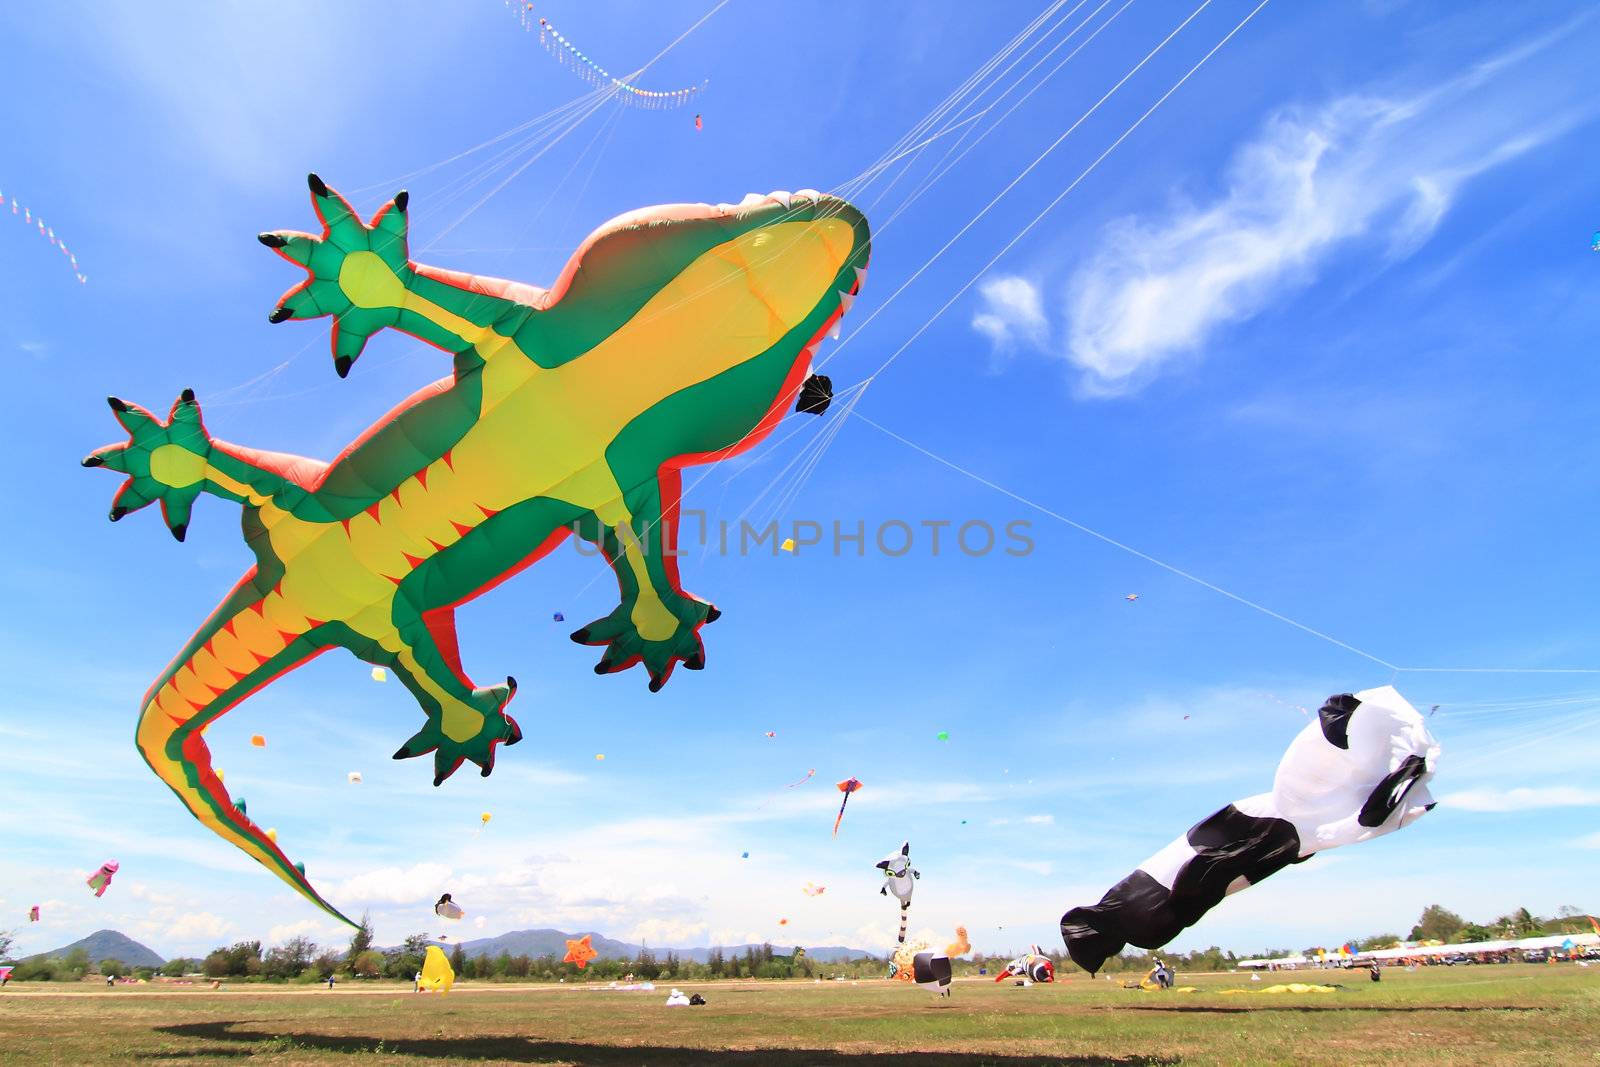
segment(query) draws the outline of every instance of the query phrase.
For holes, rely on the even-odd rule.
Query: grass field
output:
[[[850,983],[712,983],[691,987],[709,998],[707,1007],[665,1008],[666,985],[655,993],[607,992],[597,987],[465,984],[446,997],[412,994],[409,985],[344,983],[340,988],[247,986],[193,989],[13,984],[0,993],[0,1059],[9,1064],[202,1063],[248,1059],[277,1064],[393,1060],[570,1065],[709,1065],[971,1067],[1046,1064],[1334,1063],[1351,1064],[1600,1063],[1600,967],[1518,965],[1388,972],[1376,986],[1358,971],[1265,976],[1260,984],[1235,975],[1179,977],[1195,994],[1141,992],[1078,977],[1055,985],[1020,988],[983,981],[958,982],[950,1000],[889,981]],[[1280,981],[1320,979],[1344,988],[1325,995],[1219,995],[1226,988],[1259,989]]]

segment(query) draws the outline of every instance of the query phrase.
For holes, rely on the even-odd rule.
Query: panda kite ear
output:
[[[878,869],[887,870],[889,865],[889,860],[882,860],[875,865]]]
[[[901,855],[908,857],[909,855],[909,841],[903,843],[901,851]]]

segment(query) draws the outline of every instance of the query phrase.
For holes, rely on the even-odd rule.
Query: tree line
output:
[[[132,978],[177,977],[198,972],[211,979],[318,982],[331,978],[411,979],[421,968],[431,938],[423,932],[406,937],[400,946],[384,950],[374,948],[371,924],[365,916],[345,950],[321,947],[301,936],[266,950],[258,939],[216,948],[201,959],[173,959],[159,968],[133,968],[115,958],[92,962],[81,947],[63,957],[31,960],[14,966],[13,981],[78,981],[90,974]],[[595,958],[582,970],[552,954],[469,957],[459,943],[450,952],[450,963],[459,978],[496,981],[701,981],[721,979],[854,979],[882,977],[888,970],[887,956],[869,956],[825,964],[811,958],[801,946],[781,954],[770,944],[745,947],[743,951],[713,948],[705,962],[643,948],[632,958]],[[1406,941],[1435,940],[1446,944],[1592,932],[1594,919],[1576,907],[1562,906],[1554,916],[1541,918],[1522,907],[1484,923],[1472,922],[1436,903],[1424,909]],[[1145,973],[1158,958],[1181,971],[1223,971],[1233,969],[1242,956],[1215,946],[1187,953],[1159,951],[1126,953],[1106,960],[1104,973]],[[970,958],[952,960],[956,977],[1000,973],[1009,957],[973,953]],[[1385,933],[1346,941],[1362,951],[1391,947],[1403,940],[1396,934]],[[1063,952],[1051,952],[1058,974],[1078,969]],[[1294,955],[1290,949],[1265,949],[1250,955],[1266,959]],[[8,959],[13,935],[0,930],[0,961]],[[1315,956],[1320,947],[1309,947],[1301,953]]]

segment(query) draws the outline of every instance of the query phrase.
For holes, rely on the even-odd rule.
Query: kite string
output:
[[[1600,674],[1600,668],[1535,668],[1519,667],[1497,668],[1402,667],[1231,591],[1076,521],[966,468],[881,425],[852,406],[847,413],[895,440],[946,467],[1080,532],[1253,610],[1390,670],[1396,673],[1584,674]]]
[[[852,410],[851,414],[873,428],[942,465],[1084,534],[1256,611],[1384,667],[1396,669],[1393,663],[1255,602],[1076,521],[982,476],[945,458],[889,429],[857,410]]]
[[[875,307],[871,315],[852,331],[851,335],[839,344],[819,366],[823,366],[837,356],[848,344],[874,321],[882,311],[912,284],[1030,173],[1038,166],[1113,95],[1206,8],[1213,0],[1202,0],[1201,4],[1182,22],[1075,121],[1041,153],[1018,173],[1013,179],[933,254],[929,257],[882,303]],[[913,342],[950,306],[982,275],[981,271],[949,300],[880,367],[878,374]],[[1002,254],[1033,226],[1033,222],[1002,249]],[[1034,219],[1035,223],[1044,217],[1042,213]],[[1045,211],[1059,203],[1059,197]],[[993,259],[982,270],[987,270]],[[1261,7],[1269,1],[1262,0]],[[1176,84],[1168,95],[1177,88]]]

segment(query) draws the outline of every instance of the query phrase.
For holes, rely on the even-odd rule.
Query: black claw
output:
[[[652,693],[659,692],[666,682],[666,677],[652,677],[648,684],[648,688]]]
[[[121,506],[114,506],[109,513],[110,521],[117,522],[128,513],[128,508]]]
[[[334,363],[336,374],[342,379],[347,377],[354,362],[352,358],[347,356],[339,356],[335,358]]]
[[[109,396],[106,401],[113,411],[119,413],[124,412],[128,409],[129,405],[120,399],[114,396]]]
[[[722,613],[715,605],[710,605],[705,618],[705,623],[714,623],[721,617]]]
[[[185,388],[180,395],[180,401],[184,403],[193,404],[196,400],[195,391],[191,388]]]
[[[277,234],[268,232],[263,232],[257,234],[257,240],[262,244],[270,248],[276,249],[285,247],[288,243],[287,239]]]
[[[594,673],[601,675],[608,673],[607,666],[604,661],[596,664],[594,668]]]
[[[705,668],[705,659],[703,653],[697,653],[682,661],[685,669],[697,671]]]
[[[177,541],[182,542],[185,540],[187,524],[180,524],[170,528],[173,535]]]
[[[448,776],[443,774],[436,774],[433,781],[433,785],[436,787],[440,786],[442,783]]]
[[[507,676],[506,683],[508,687],[509,691],[508,697],[516,692],[518,684],[515,678],[511,676]]]
[[[104,466],[106,462],[99,456],[95,455],[91,455],[81,460],[81,465],[86,468],[92,468]]]
[[[307,179],[309,187],[313,194],[319,197],[327,197],[330,193],[329,189],[323,180],[315,173],[309,173]]]
[[[274,309],[269,315],[268,319],[269,323],[276,324],[286,321],[292,317],[293,313],[289,307],[285,306],[281,306]]]
[[[571,640],[576,643],[583,644],[588,644],[589,636],[589,628],[583,627],[569,635]]]
[[[409,194],[407,190],[402,190],[395,195],[393,202],[396,209],[402,213],[406,212],[409,200]]]

